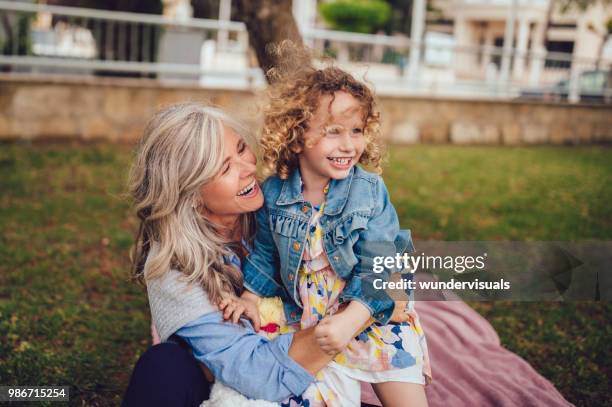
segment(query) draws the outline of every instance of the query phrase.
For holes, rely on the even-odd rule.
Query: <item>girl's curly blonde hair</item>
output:
[[[357,80],[348,72],[333,66],[317,69],[304,62],[309,60],[304,55],[304,51],[281,43],[276,52],[282,53],[293,62],[270,70],[266,75],[273,80],[268,89],[268,100],[263,110],[264,121],[260,141],[262,157],[268,169],[283,179],[287,179],[289,175],[298,165],[298,156],[305,144],[304,135],[308,129],[309,123],[317,110],[322,96],[330,95],[332,105],[335,92],[343,91],[353,96],[361,104],[364,120],[364,135],[366,139],[366,146],[359,162],[378,173],[382,172],[381,166],[382,158],[382,150],[378,142],[380,138],[380,115],[376,108],[373,92],[363,83]],[[308,146],[315,144],[318,139],[309,141]],[[287,47],[290,51],[287,55]]]

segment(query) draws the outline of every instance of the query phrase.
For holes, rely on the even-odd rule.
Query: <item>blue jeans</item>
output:
[[[185,407],[199,406],[205,400],[209,398],[211,384],[206,379],[196,360],[191,354],[187,348],[175,342],[165,342],[151,347],[140,357],[135,366],[121,407],[137,407],[141,406],[160,407],[170,406]]]

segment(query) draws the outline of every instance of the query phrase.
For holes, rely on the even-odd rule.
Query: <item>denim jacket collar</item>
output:
[[[352,180],[355,169],[354,165],[346,178],[340,180],[332,179],[330,183],[330,187],[324,211],[324,215],[337,215],[342,211],[347,201]],[[287,180],[283,182],[281,192],[276,202],[277,205],[288,205],[300,202],[305,202],[302,192],[302,182],[299,167],[292,171]]]
[[[282,184],[282,188],[279,196],[276,202],[277,205],[288,205],[293,204],[299,202],[305,202],[304,198],[302,194],[301,187],[302,182],[300,173],[298,168],[297,168],[291,172],[287,180],[284,180]]]

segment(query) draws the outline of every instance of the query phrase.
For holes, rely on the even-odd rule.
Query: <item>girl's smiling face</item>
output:
[[[301,174],[304,181],[315,180],[343,179],[347,177],[351,168],[358,162],[366,146],[366,140],[364,134],[364,120],[362,107],[356,98],[343,90],[330,95],[324,95],[319,98],[319,104],[304,136],[305,144],[299,156],[299,165]]]

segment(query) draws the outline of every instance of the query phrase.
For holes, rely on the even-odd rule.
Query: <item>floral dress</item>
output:
[[[317,382],[300,397],[291,399],[281,404],[285,406],[333,406],[354,405],[341,401],[347,398],[347,392],[359,392],[358,381],[373,383],[396,381],[424,384],[429,384],[432,379],[426,339],[412,300],[410,299],[406,311],[410,318],[410,322],[385,324],[373,323],[351,340],[345,350],[336,356],[333,362],[316,376]],[[319,222],[324,210],[325,202],[320,207],[316,207],[310,222],[297,282],[303,310],[301,321],[288,327],[281,322],[279,329],[280,333],[304,329],[314,326],[327,315],[332,315],[337,312],[341,304],[339,297],[346,283],[335,273],[330,265],[323,247],[322,240],[323,233]]]

